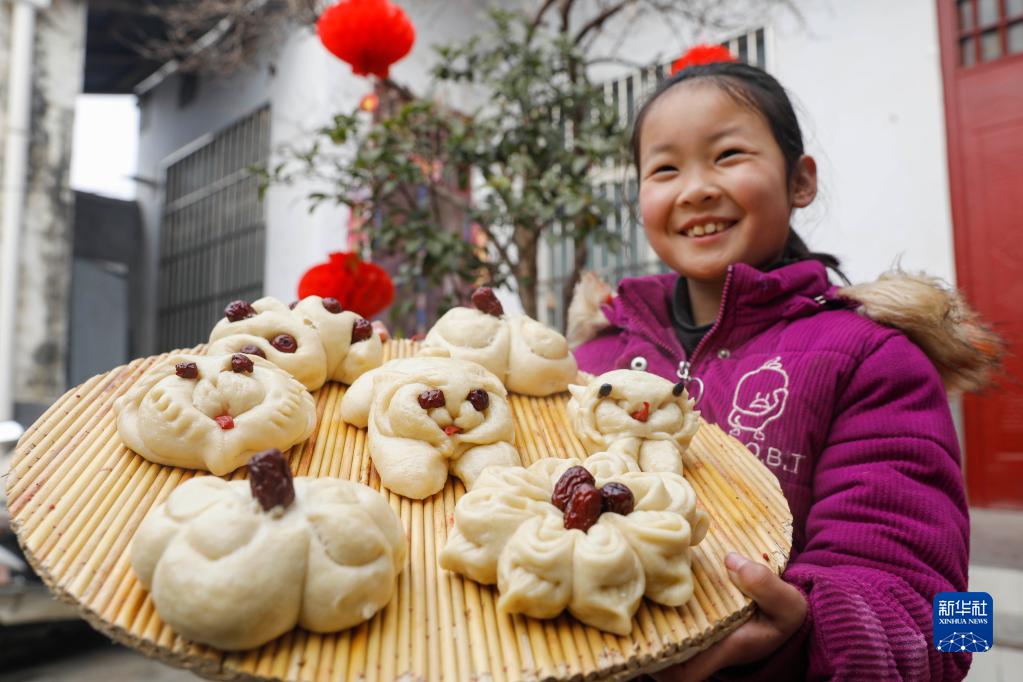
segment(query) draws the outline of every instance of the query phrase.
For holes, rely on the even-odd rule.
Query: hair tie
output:
[[[692,47],[671,64],[671,75],[681,70],[691,66],[703,65],[720,62],[738,62],[737,58],[725,47],[719,44],[699,44]]]

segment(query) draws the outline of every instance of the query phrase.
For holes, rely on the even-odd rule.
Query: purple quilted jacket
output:
[[[851,310],[837,296],[819,262],[805,261],[766,272],[741,264],[730,268],[717,321],[689,359],[674,334],[669,312],[676,274],[624,279],[617,296],[601,309],[610,326],[575,350],[580,369],[596,374],[616,368],[643,368],[674,381],[688,372],[691,392],[703,417],[740,440],[777,476],[794,516],[794,548],[783,578],[803,592],[810,608],[804,626],[779,651],[756,664],[723,671],[722,677],[743,679],[960,680],[970,667],[970,654],[940,653],[932,645],[932,599],[940,591],[966,591],[969,523],[957,440],[941,378],[925,354],[898,330],[875,323]]]

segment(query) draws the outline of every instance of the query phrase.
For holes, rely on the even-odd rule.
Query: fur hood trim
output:
[[[574,349],[593,338],[603,329],[607,328],[610,323],[600,307],[610,302],[613,296],[611,287],[592,271],[583,271],[574,289],[572,299],[567,312],[566,337],[570,348]]]
[[[965,301],[961,293],[935,277],[896,270],[882,275],[874,282],[848,286],[837,290],[836,295],[849,301],[857,313],[880,324],[897,329],[923,350],[937,369],[948,391],[977,391],[988,385],[992,373],[999,366],[1004,347],[1003,340],[988,327]],[[566,338],[573,349],[593,338],[610,324],[601,307],[612,300],[612,289],[593,272],[584,272],[576,286],[568,312]]]
[[[836,294],[857,304],[856,311],[868,319],[900,330],[925,353],[938,370],[948,390],[963,391],[978,391],[989,383],[992,372],[999,366],[1004,347],[1002,339],[989,328],[966,302],[960,292],[934,277],[897,270],[882,274],[876,281],[840,288]]]

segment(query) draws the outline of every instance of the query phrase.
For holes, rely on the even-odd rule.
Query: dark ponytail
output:
[[[640,132],[645,117],[653,102],[667,91],[682,82],[699,78],[711,82],[740,104],[748,107],[762,116],[768,124],[774,138],[781,150],[785,161],[787,180],[792,181],[799,160],[804,154],[803,138],[795,111],[784,89],[774,77],[759,68],[739,62],[717,62],[709,64],[691,66],[681,70],[662,82],[637,113],[631,136],[631,147],[638,180],[640,176]],[[835,272],[845,283],[849,281],[839,268],[840,260],[831,254],[812,252],[791,226],[782,257],[784,261],[816,260]]]
[[[840,268],[840,261],[836,256],[827,253],[811,251],[795,230],[790,226],[787,240],[784,249],[782,257],[783,262],[813,260],[820,262],[827,268],[835,272],[846,285],[852,284]]]

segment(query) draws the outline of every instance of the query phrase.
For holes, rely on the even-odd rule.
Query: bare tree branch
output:
[[[530,31],[535,30],[542,22],[546,13],[558,0],[544,0],[543,4],[534,15],[530,25]]]
[[[318,16],[320,0],[205,0],[189,3],[167,3],[156,0],[145,0],[133,8],[138,14],[157,18],[165,27],[165,36],[161,38],[149,36],[138,37],[122,36],[122,41],[144,57],[159,62],[177,61],[179,71],[228,74],[253,63],[255,57],[266,49],[266,45],[279,41],[294,25],[312,25]]]
[[[609,19],[627,7],[636,3],[639,0],[620,0],[622,1],[608,7],[584,24],[576,34],[573,40],[574,44],[579,45],[586,36],[592,31],[599,30],[604,24]]]

